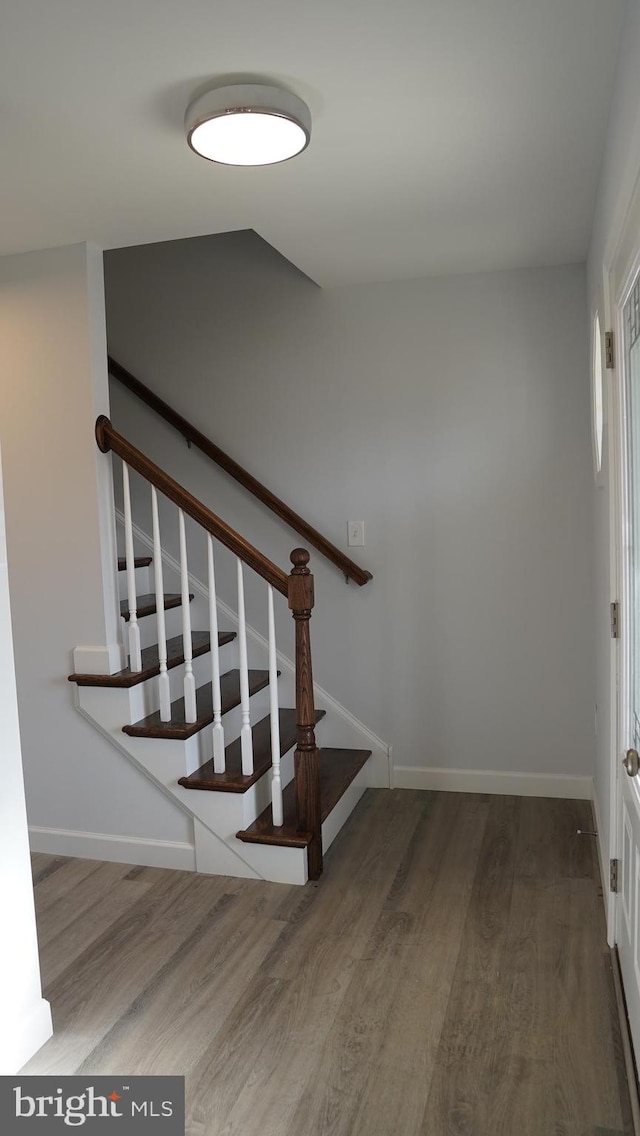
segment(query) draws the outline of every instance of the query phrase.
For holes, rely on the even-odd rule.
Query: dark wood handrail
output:
[[[282,594],[287,597],[289,593],[289,576],[271,561],[147,457],[114,429],[109,419],[103,415],[96,420],[95,434],[98,446],[103,453],[114,452],[208,532],[215,537]]]
[[[372,579],[372,574],[355,563],[239,464],[114,359],[109,355],[109,371],[117,380],[145,403],[240,484],[342,571],[346,577],[362,586]]]

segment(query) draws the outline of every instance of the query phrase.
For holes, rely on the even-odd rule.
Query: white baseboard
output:
[[[56,855],[191,871],[195,871],[195,850],[193,845],[185,843],[50,828],[30,827],[29,838],[32,852],[46,853]]]
[[[592,777],[571,775],[518,773],[501,771],[486,771],[407,767],[394,767],[394,787],[398,788],[523,796],[534,796],[590,800],[592,796]]]
[[[49,1002],[44,999],[39,999],[28,1014],[21,1016],[20,1020],[14,1021],[10,1013],[8,1021],[3,1017],[2,1028],[2,1036],[0,1040],[0,1076],[14,1076],[46,1042],[53,1034],[51,1011]]]

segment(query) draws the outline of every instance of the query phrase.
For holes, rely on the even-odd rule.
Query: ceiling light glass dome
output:
[[[242,84],[213,89],[193,101],[186,112],[185,127],[189,145],[197,153],[211,161],[229,165],[252,166],[272,164],[284,161],[302,152],[309,143],[311,130],[311,115],[305,103],[294,94],[271,86],[255,84]]]

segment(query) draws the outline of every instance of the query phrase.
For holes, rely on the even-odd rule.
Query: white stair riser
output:
[[[150,566],[145,567],[140,567],[135,569],[136,592],[137,595],[147,594],[153,590],[153,583],[151,575],[152,570]],[[126,571],[118,571],[118,576],[119,598],[124,601],[127,597],[127,575]]]
[[[255,725],[269,714],[269,693],[267,687],[251,696],[250,703],[251,725]],[[241,712],[241,707],[237,706],[222,717],[226,745],[240,737],[242,721]]]
[[[187,761],[186,775],[194,772],[203,764],[212,757],[212,726],[208,726],[196,734],[189,740],[192,744],[189,750]],[[239,738],[241,727],[241,707],[237,706],[222,717],[225,736],[225,746]],[[252,724],[256,723],[266,716],[268,712],[268,690],[265,689],[253,695],[250,702]]]
[[[142,648],[155,645],[158,641],[157,626],[157,615],[153,614],[139,618],[140,639]],[[192,630],[206,630],[208,626],[208,612],[203,598],[197,594],[190,606]],[[248,651],[248,664],[250,669],[268,669],[268,652],[249,636],[247,645]],[[178,607],[165,611],[166,634],[167,640],[182,633],[182,608]],[[295,698],[295,684],[293,675],[283,671],[281,678],[284,693],[287,699]],[[219,630],[237,632],[237,624],[220,611],[219,616]],[[128,622],[122,620],[123,641],[128,654]],[[165,581],[165,589],[166,593],[178,591],[172,582]],[[233,641],[234,659],[237,659],[238,643],[237,638]],[[291,701],[284,702],[280,704],[294,705]],[[138,589],[137,595],[143,594],[142,589]],[[229,664],[225,661],[225,668],[229,670]],[[231,665],[237,666],[237,660]],[[153,586],[148,590],[153,591]]]
[[[243,844],[236,839],[229,845],[194,818],[193,825],[193,833],[196,844],[196,870],[215,876],[238,876],[251,879],[271,879],[280,884],[303,884],[307,883],[306,868],[306,856],[295,849],[269,849],[257,845]],[[255,851],[266,853],[285,853],[285,855],[266,855],[261,860]]]
[[[177,785],[174,790],[176,797],[186,809],[224,840],[235,840],[235,835],[238,830],[245,828],[253,822],[259,814],[256,803],[255,785],[245,793],[220,793],[187,789]]]
[[[105,688],[91,687],[77,687],[79,696],[84,699],[83,706],[87,705],[85,700],[90,697],[90,692],[98,690],[105,700],[105,713],[110,716],[112,707],[120,715],[119,722],[121,727],[125,724],[132,724],[159,709],[159,689],[157,675],[153,677],[128,688],[109,687]],[[170,671],[171,697],[176,700],[182,697],[183,666],[179,666]],[[194,672],[198,663],[198,685],[205,685],[210,679],[209,654],[194,660]],[[225,670],[233,669],[234,659],[232,657],[226,661]],[[96,704],[96,711],[100,701]]]
[[[135,722],[159,709],[160,701],[158,676],[154,676],[131,688],[129,723]],[[211,682],[211,657],[208,653],[193,659],[193,669],[197,688]],[[168,670],[171,702],[184,697],[184,665],[181,664]],[[220,649],[221,669],[223,673],[235,668],[236,661],[233,641]]]
[[[243,867],[241,872],[233,871],[229,874],[247,876],[284,884],[304,885],[308,879],[306,849],[302,849],[244,843],[234,838],[230,846],[241,860]],[[224,867],[226,860],[215,838],[206,827],[195,820],[194,827],[196,850],[196,871],[214,874],[226,874],[230,870]]]
[[[148,738],[134,737],[124,733],[121,723],[139,720],[131,712],[132,703],[135,707],[140,688],[150,684],[153,680],[131,689],[87,687],[76,687],[76,702],[86,714],[114,736],[119,747],[135,753],[136,758],[152,773],[159,770],[161,762],[164,773],[159,779],[164,783],[193,773],[212,756],[212,726],[207,726],[188,739]],[[240,707],[236,707],[223,717],[226,745],[239,738],[241,721]],[[268,715],[268,689],[255,693],[251,701],[252,722],[256,723]],[[283,786],[293,777],[293,758],[290,754],[288,759],[283,759]],[[251,822],[269,802],[268,787],[260,790],[260,802],[265,801],[247,823]]]
[[[370,775],[367,768],[371,762],[371,757],[353,781],[325,821],[322,826],[322,838],[323,852],[326,852],[337,835],[369,785],[370,781]]]
[[[248,819],[243,827],[248,827],[271,803],[271,790],[272,768],[269,768],[265,774],[259,779],[245,796],[249,798],[249,792],[252,797],[247,801],[246,814]],[[283,789],[294,778],[294,762],[295,744],[281,759],[281,776]]]
[[[141,646],[143,648],[155,645],[158,641],[157,623],[156,614],[154,613],[143,617],[138,616]],[[181,607],[166,610],[165,615],[167,640],[182,633],[182,618]],[[123,620],[123,640],[126,646],[128,643],[128,622]],[[202,624],[203,629],[208,625]],[[198,626],[194,622],[193,627]]]
[[[187,740],[139,738],[121,734],[127,751],[152,777],[169,790],[172,796],[176,796],[177,781],[188,773],[190,766],[198,761],[191,756],[197,745],[196,737]]]

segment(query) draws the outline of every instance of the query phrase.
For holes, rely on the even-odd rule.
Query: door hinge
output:
[[[612,639],[619,639],[619,602],[615,601],[610,604],[610,631]]]
[[[614,332],[610,331],[605,333],[605,363],[606,369],[614,369],[615,365],[615,355]]]
[[[610,859],[610,891],[614,893],[618,893],[619,873],[619,867],[620,861],[617,859]]]

